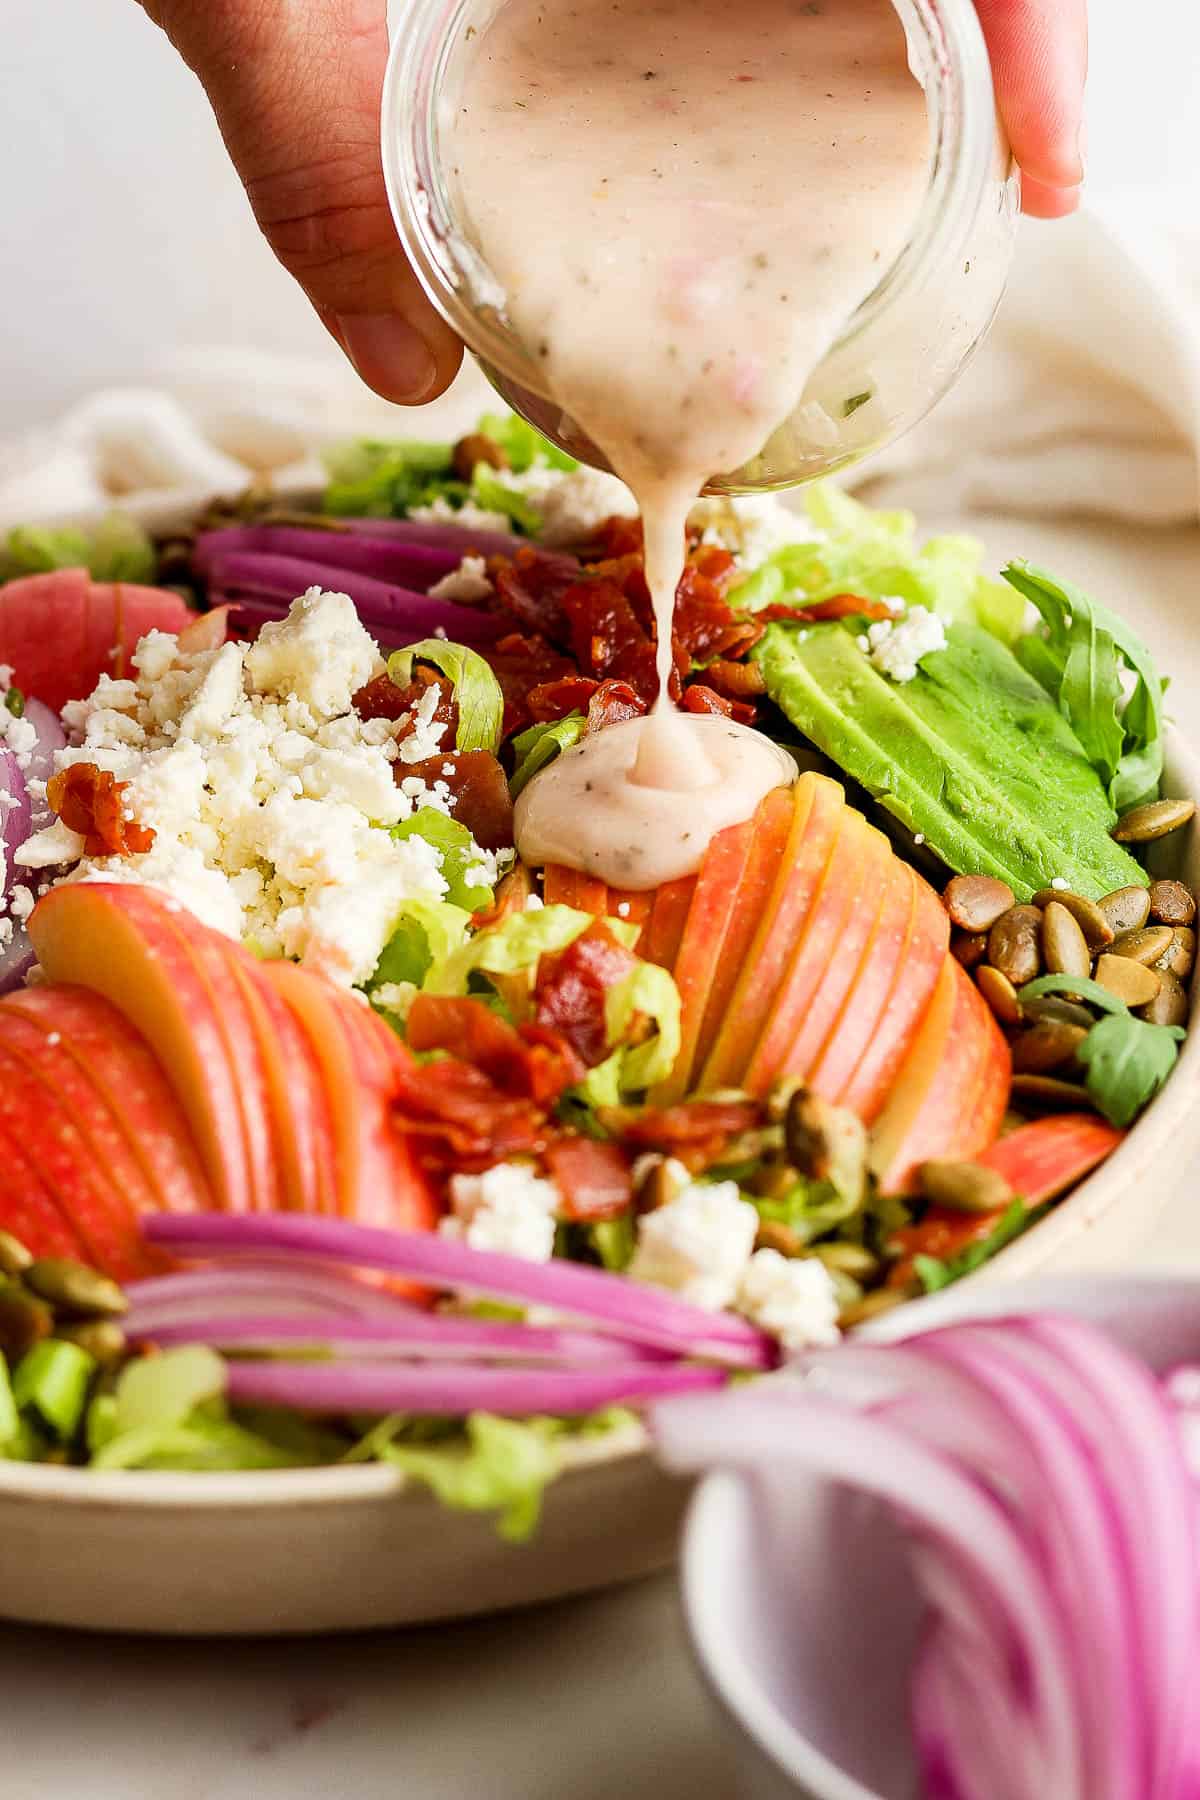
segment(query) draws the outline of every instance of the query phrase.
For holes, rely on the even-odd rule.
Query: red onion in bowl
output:
[[[4,860],[3,893],[7,897],[18,878],[19,872],[13,856],[30,834],[32,823],[31,801],[25,777],[16,753],[8,748],[0,748],[0,846]]]

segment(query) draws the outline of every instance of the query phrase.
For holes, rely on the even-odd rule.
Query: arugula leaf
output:
[[[460,501],[467,497],[467,485],[454,479],[452,465],[452,448],[450,444],[361,438],[329,447],[322,457],[329,478],[322,503],[326,513],[347,516],[387,517],[406,514],[412,507],[428,503],[439,496]]]
[[[568,473],[579,466],[577,461],[545,438],[527,421],[515,414],[486,413],[480,417],[476,427],[477,433],[487,436],[505,452],[509,465],[514,472],[521,473],[536,465],[548,466]]]
[[[17,526],[8,535],[2,560],[6,576],[40,573],[71,567],[85,567],[96,581],[153,583],[158,561],[151,538],[135,520],[119,512],[108,513],[94,528]]]
[[[1022,640],[1020,659],[1057,701],[1105,785],[1114,810],[1119,813],[1156,797],[1162,773],[1163,687],[1147,648],[1123,620],[1080,590],[1021,561],[1013,561],[1003,569],[1004,579],[1037,608],[1047,629],[1044,638]],[[1120,711],[1122,666],[1137,678],[1128,703]]]
[[[458,751],[486,750],[495,755],[501,740],[504,700],[498,680],[488,663],[475,650],[441,639],[429,638],[392,653],[388,660],[388,676],[396,686],[403,688],[411,683],[414,661],[429,662],[452,682],[459,715],[455,746]]]
[[[1056,992],[1080,997],[1106,1014],[1090,1030],[1076,1052],[1077,1060],[1087,1069],[1086,1087],[1099,1110],[1115,1127],[1125,1129],[1165,1083],[1178,1058],[1178,1044],[1186,1035],[1184,1028],[1156,1025],[1132,1015],[1125,1003],[1090,979],[1052,973],[1036,979],[1019,989],[1019,1000]]]
[[[1029,1210],[1021,1198],[1015,1198],[1005,1210],[989,1235],[966,1246],[958,1255],[945,1260],[923,1255],[914,1258],[914,1269],[926,1293],[935,1292],[971,1273],[993,1257],[1043,1216],[1049,1209],[1049,1202]]]
[[[448,885],[444,903],[470,914],[485,909],[493,903],[493,887],[483,877],[478,846],[465,825],[433,806],[423,806],[405,820],[391,828],[390,835],[395,842],[419,836],[439,851],[441,858],[441,872]]]
[[[586,730],[586,720],[581,713],[572,713],[559,720],[533,725],[514,737],[512,742],[516,763],[509,785],[514,800],[530,780],[561,753],[577,743]]]

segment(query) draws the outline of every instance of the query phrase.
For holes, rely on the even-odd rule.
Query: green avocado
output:
[[[1003,644],[974,624],[950,625],[946,649],[925,655],[913,680],[899,684],[875,670],[850,630],[840,624],[769,626],[755,653],[771,699],[804,734],[957,872],[993,875],[1006,881],[1021,901],[1060,877],[1079,894],[1095,898],[1124,885],[1147,884],[1147,873],[1110,835],[1116,817],[1099,778],[1057,705]]]

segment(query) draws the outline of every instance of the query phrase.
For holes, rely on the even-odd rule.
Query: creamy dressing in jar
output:
[[[667,696],[671,612],[685,550],[686,511],[710,475],[746,464],[795,408],[809,375],[906,243],[929,179],[929,123],[924,93],[909,69],[905,34],[890,0],[505,0],[477,44],[448,141],[452,177],[482,256],[503,287],[508,318],[538,361],[548,388],[635,493],[644,521],[646,570],[658,631],[659,704],[649,717],[589,737],[534,779],[517,805],[517,844],[527,862],[560,861],[627,888],[645,888],[695,868],[714,832],[749,815],[767,790],[792,778],[792,762],[760,735],[722,720],[674,713]],[[630,875],[631,845],[642,873]]]

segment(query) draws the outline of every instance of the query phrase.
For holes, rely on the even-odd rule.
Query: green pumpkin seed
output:
[[[1135,808],[1121,816],[1111,835],[1120,843],[1139,843],[1154,841],[1180,828],[1190,822],[1195,812],[1195,801],[1183,799],[1162,799]]]
[[[50,1307],[12,1280],[0,1285],[0,1352],[13,1366],[37,1343],[49,1337],[54,1328],[54,1318]]]
[[[668,1159],[660,1156],[646,1158],[646,1166],[641,1169],[635,1168],[635,1202],[637,1211],[641,1213],[656,1210],[672,1201],[680,1190],[680,1183],[675,1170],[670,1164]]]
[[[1049,903],[1044,910],[1042,929],[1042,952],[1047,967],[1051,972],[1087,978],[1091,974],[1092,959],[1083,930],[1074,915],[1062,904],[1056,900]]]
[[[24,1281],[31,1291],[65,1313],[83,1317],[118,1317],[128,1310],[128,1300],[118,1285],[97,1271],[69,1259],[45,1258],[33,1261],[24,1273]]]
[[[1014,986],[1000,970],[985,963],[978,971],[976,978],[980,990],[996,1018],[1001,1024],[1014,1025],[1020,1022],[1022,1011]]]
[[[1020,1003],[1023,1017],[1030,1021],[1052,1020],[1064,1024],[1078,1027],[1087,1032],[1095,1022],[1094,1017],[1085,1006],[1056,995],[1039,995]]]
[[[1035,1023],[1015,1038],[1012,1047],[1012,1062],[1014,1070],[1023,1073],[1041,1074],[1060,1068],[1071,1060],[1088,1033],[1087,1029],[1055,1019],[1045,1019]]]
[[[1013,1198],[1008,1182],[997,1171],[971,1161],[933,1160],[920,1165],[917,1177],[921,1193],[932,1203],[970,1214],[981,1214],[1003,1209]]]
[[[1096,982],[1131,1008],[1146,1005],[1154,999],[1161,986],[1161,976],[1155,969],[1146,967],[1130,958],[1106,953],[1099,958],[1095,972]]]
[[[56,1335],[83,1350],[102,1366],[110,1366],[122,1360],[127,1350],[127,1340],[124,1332],[115,1319],[105,1318],[92,1320],[67,1328],[59,1328]]]
[[[1012,1077],[1011,1092],[1014,1101],[1028,1107],[1058,1111],[1085,1109],[1094,1109],[1094,1103],[1085,1088],[1051,1075],[1019,1072]]]
[[[1142,1010],[1141,1015],[1146,1021],[1155,1024],[1174,1026],[1186,1025],[1189,1013],[1189,1002],[1187,992],[1178,978],[1169,971],[1161,971],[1159,977],[1161,985],[1158,993]]]
[[[1062,905],[1074,918],[1080,927],[1087,945],[1093,952],[1111,942],[1116,932],[1097,902],[1067,890],[1058,891],[1048,887],[1034,896],[1033,904],[1046,909],[1052,904]]]
[[[790,1227],[779,1221],[761,1220],[756,1231],[755,1246],[759,1249],[772,1249],[789,1258],[799,1257],[807,1247],[804,1239]]]
[[[1041,967],[1041,952],[1040,947],[1043,916],[1039,908],[1028,905],[1021,905],[1012,908],[993,925],[988,937],[988,962],[1005,976],[1014,987],[1018,988],[1036,977]]]
[[[831,1182],[839,1194],[858,1203],[865,1197],[868,1141],[865,1128],[856,1114],[845,1108],[834,1106],[802,1086],[793,1093],[788,1103],[784,1124],[785,1142],[788,1160],[798,1173],[811,1180]]]
[[[1145,925],[1150,915],[1150,893],[1145,887],[1131,885],[1113,891],[1098,902],[1099,908],[1115,935],[1139,929]]]
[[[1169,972],[1182,982],[1187,980],[1195,964],[1196,934],[1191,928],[1182,926],[1174,928],[1171,946],[1154,964],[1156,970]]]
[[[1164,879],[1152,882],[1149,891],[1149,915],[1155,922],[1174,926],[1191,926],[1196,916],[1196,901],[1189,889],[1181,881]]]
[[[952,878],[943,894],[943,902],[953,924],[963,930],[972,933],[986,932],[1006,912],[1015,905],[1015,896],[1008,884],[999,879],[976,875],[962,875]]]
[[[6,1231],[0,1229],[0,1276],[9,1277],[20,1275],[34,1260],[32,1254],[21,1241]]]
[[[1174,935],[1171,926],[1149,926],[1141,929],[1122,933],[1117,936],[1110,947],[1111,955],[1128,958],[1146,966],[1154,965],[1170,948]]]
[[[862,1245],[846,1242],[831,1242],[814,1246],[811,1253],[828,1269],[861,1280],[869,1279],[877,1274],[881,1265],[879,1257]]]

